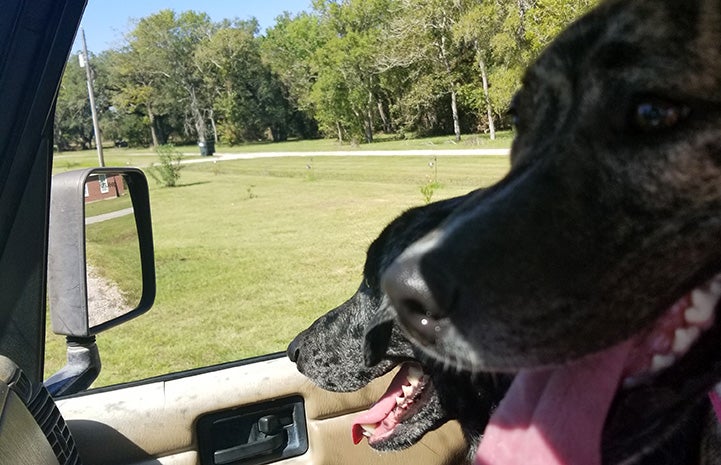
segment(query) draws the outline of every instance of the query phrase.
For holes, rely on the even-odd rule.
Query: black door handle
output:
[[[197,426],[198,451],[201,465],[261,465],[304,454],[308,449],[308,442],[303,398],[299,396],[295,396],[206,414],[198,419]]]
[[[284,442],[283,432],[253,442],[232,447],[214,452],[214,461],[215,465],[222,465],[229,464],[253,457],[269,454],[283,446]]]

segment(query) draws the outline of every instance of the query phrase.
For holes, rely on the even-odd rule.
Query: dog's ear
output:
[[[371,367],[377,365],[384,357],[388,349],[395,321],[395,311],[385,297],[378,311],[370,320],[366,328],[364,343],[364,362],[367,367]]]

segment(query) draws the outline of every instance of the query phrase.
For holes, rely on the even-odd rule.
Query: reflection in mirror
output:
[[[90,329],[129,312],[138,306],[142,292],[142,272],[137,230],[128,185],[123,175],[109,173],[92,175],[85,182],[85,218],[88,309],[88,322]]]

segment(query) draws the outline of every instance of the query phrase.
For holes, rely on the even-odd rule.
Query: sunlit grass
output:
[[[130,197],[127,193],[118,197],[91,202],[85,204],[85,216],[90,217],[133,207]]]
[[[492,142],[486,134],[474,134],[464,135],[459,143],[451,136],[440,136],[417,139],[407,139],[399,140],[396,136],[380,135],[376,137],[376,141],[370,144],[351,144],[347,142],[342,144],[333,139],[300,140],[277,143],[267,142],[250,143],[232,146],[220,145],[216,146],[216,153],[291,152],[318,152],[339,151],[358,152],[382,150],[439,150],[450,151],[458,149],[489,149],[510,147],[513,135],[510,131],[497,132],[497,138]],[[106,166],[147,166],[160,160],[152,148],[105,148],[104,153],[104,162]],[[99,166],[99,160],[96,150],[60,152],[54,154],[54,172]],[[175,147],[189,159],[202,158],[196,145]]]
[[[140,267],[140,258],[138,240],[134,218],[132,214],[127,214],[122,216],[93,224],[86,225],[86,260],[100,276],[116,284],[124,297],[125,301],[121,308],[134,308],[140,300],[142,293],[142,276],[138,271]]]

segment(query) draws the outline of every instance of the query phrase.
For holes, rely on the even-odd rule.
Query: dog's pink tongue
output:
[[[382,435],[393,429],[395,417],[392,414],[397,405],[396,398],[403,396],[402,385],[408,382],[407,379],[410,365],[404,364],[394,377],[386,391],[383,395],[380,400],[373,404],[369,410],[356,416],[352,423],[352,437],[354,444],[360,443],[364,437],[362,424],[375,425],[377,434]]]
[[[594,354],[574,363],[557,368],[531,371],[526,369],[517,375],[504,399],[492,416],[476,455],[474,465],[601,465],[601,436],[607,414],[620,381],[631,344],[627,342],[600,353]]]
[[[395,395],[400,395],[400,388],[397,393],[386,394],[383,398],[376,403],[366,412],[355,417],[352,423],[352,437],[353,441],[356,445],[362,441],[363,437],[363,429],[361,425],[365,424],[376,425],[380,423],[389,416],[396,406]]]

